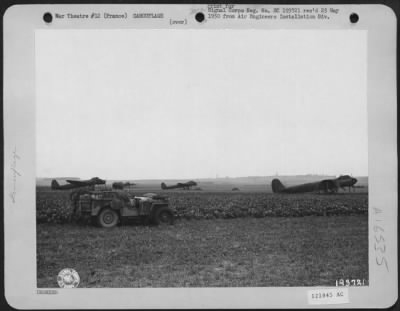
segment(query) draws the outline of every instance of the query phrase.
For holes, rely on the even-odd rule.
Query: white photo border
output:
[[[162,12],[171,17],[187,16],[187,29],[205,28],[209,29],[224,28],[241,29],[245,28],[292,29],[354,29],[367,31],[368,53],[367,97],[368,101],[369,221],[369,287],[349,287],[349,303],[330,305],[317,305],[312,307],[359,308],[384,308],[393,305],[397,299],[397,202],[397,109],[396,86],[396,16],[389,7],[382,5],[324,5],[323,7],[339,8],[339,15],[326,21],[312,20],[303,21],[283,20],[274,21],[262,20],[243,23],[236,21],[221,20],[199,23],[193,18],[196,12],[207,10],[207,5],[188,4],[182,5],[162,5],[116,4],[110,5],[15,5],[8,8],[4,16],[4,184],[5,296],[11,307],[23,309],[76,308],[84,309],[133,308],[233,308],[302,308],[311,307],[307,302],[307,292],[315,287],[204,288],[152,288],[94,289],[90,288],[58,289],[55,295],[37,295],[36,278],[36,197],[35,114],[35,30],[50,28],[43,21],[44,12],[86,13],[94,10],[112,12],[137,10]],[[131,23],[119,20],[101,21],[75,19],[74,23],[70,20],[60,20],[50,25],[52,29],[167,28],[183,27],[178,25],[170,25],[167,19],[142,20]],[[376,241],[382,234],[386,243],[384,255],[377,247]],[[354,12],[361,16],[357,24],[349,23],[349,15]],[[274,7],[271,5],[235,5],[243,7]],[[383,260],[387,261],[389,271],[384,267]],[[301,5],[289,5],[296,8]]]

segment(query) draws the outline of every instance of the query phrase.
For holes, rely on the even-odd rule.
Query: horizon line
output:
[[[186,178],[163,178],[165,179],[159,178],[138,178],[134,179],[130,178],[105,178],[105,180],[129,180],[133,181],[146,180],[190,180],[213,179],[229,179],[252,178],[256,178],[279,177],[295,177],[320,176],[337,177],[343,175],[349,175],[355,177],[368,177],[368,175],[361,175],[339,174],[341,175],[333,174],[274,174],[272,175],[258,175],[238,176],[234,177],[230,176],[216,177],[206,177],[192,178],[194,177]],[[71,176],[43,177],[36,176],[35,179],[85,179],[80,177],[75,176]]]

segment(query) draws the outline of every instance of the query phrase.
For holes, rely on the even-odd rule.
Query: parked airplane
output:
[[[328,179],[316,182],[307,183],[290,187],[286,187],[281,183],[279,179],[273,179],[271,185],[274,193],[298,193],[315,192],[334,193],[338,192],[339,188],[345,189],[347,186],[349,189],[354,188],[354,184],[358,183],[356,179],[348,175],[344,175],[334,179]]]
[[[177,189],[190,190],[192,186],[197,186],[197,183],[193,181],[188,181],[190,182],[182,183],[177,183],[176,185],[168,186],[164,183],[161,183],[161,188],[162,190]]]
[[[135,186],[137,185],[135,183],[125,182],[115,182],[113,183],[112,184],[112,188],[115,189],[122,190],[126,187],[130,187]]]
[[[107,182],[97,177],[95,177],[88,180],[67,180],[65,181],[69,183],[61,186],[56,180],[52,180],[51,187],[52,190],[66,190],[79,188],[86,187],[90,187],[88,186],[94,187],[95,185],[104,184]]]
[[[353,186],[357,183],[357,179],[352,177],[349,175],[341,175],[343,176],[339,176],[336,180],[340,181],[339,182],[339,187],[343,189],[345,192],[345,187],[348,187],[349,192],[350,192],[352,188],[355,191],[356,186]],[[361,186],[357,186],[357,188],[363,187]]]

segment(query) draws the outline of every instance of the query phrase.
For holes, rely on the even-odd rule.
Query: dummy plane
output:
[[[96,185],[106,184],[106,181],[101,179],[97,177],[95,177],[88,180],[67,180],[65,181],[69,184],[61,185],[55,180],[52,180],[51,187],[52,190],[67,190],[80,188],[87,187],[93,187]]]
[[[177,189],[190,190],[191,188],[192,187],[197,186],[197,183],[193,181],[187,181],[189,182],[182,183],[178,183],[175,185],[168,186],[164,183],[161,183],[161,189],[164,190]]]
[[[337,178],[333,179],[329,179],[323,180],[316,182],[307,183],[294,186],[286,187],[283,185],[279,179],[273,179],[271,185],[273,193],[300,193],[315,192],[334,193],[338,192],[339,188],[345,190],[345,186],[350,190],[356,188],[353,186],[357,183],[357,179],[348,175],[342,175]]]

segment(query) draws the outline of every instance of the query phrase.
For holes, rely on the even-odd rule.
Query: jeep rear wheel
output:
[[[172,224],[174,223],[174,216],[172,210],[167,207],[161,207],[157,209],[154,216],[153,221],[156,225],[167,224],[171,225]]]
[[[117,212],[115,210],[108,208],[104,209],[103,209],[98,216],[98,222],[99,226],[106,228],[110,228],[115,226],[117,225],[119,220],[119,216]]]

